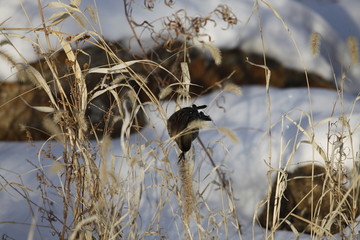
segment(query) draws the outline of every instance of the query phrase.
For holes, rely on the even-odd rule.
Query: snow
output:
[[[317,161],[321,163],[322,159],[309,144],[300,141],[309,139],[289,119],[303,127],[323,149],[327,148],[327,133],[335,134],[343,131],[341,122],[345,115],[353,132],[353,145],[355,153],[359,151],[359,138],[360,108],[356,96],[360,91],[360,69],[358,64],[351,64],[350,57],[346,45],[346,40],[350,35],[360,39],[360,4],[359,0],[335,1],[321,1],[303,0],[299,1],[277,0],[268,2],[285,21],[286,27],[263,2],[259,2],[259,11],[267,56],[273,56],[289,67],[313,71],[331,80],[335,77],[339,81],[342,71],[346,73],[344,101],[336,91],[312,89],[309,97],[307,89],[270,89],[270,121],[265,87],[243,87],[241,96],[228,92],[217,92],[195,99],[196,104],[207,104],[206,113],[212,117],[213,123],[201,132],[200,137],[206,146],[211,148],[216,164],[222,164],[222,168],[230,177],[233,183],[237,213],[243,228],[243,239],[252,239],[254,230],[254,239],[264,239],[265,230],[255,224],[253,229],[252,222],[254,213],[260,201],[266,196],[267,188],[266,174],[271,167],[277,169],[286,166],[290,169],[302,162]],[[0,198],[2,206],[0,210],[0,234],[6,234],[15,239],[23,239],[28,233],[32,219],[28,204],[21,195],[7,184],[4,179],[11,183],[19,183],[33,190],[29,197],[35,203],[41,204],[35,168],[30,162],[39,167],[41,163],[46,166],[53,163],[37,153],[44,143],[20,143],[0,142],[0,163],[1,185]],[[171,9],[159,3],[152,12],[142,9],[142,0],[135,5],[134,13],[135,19],[139,22],[146,19],[154,24],[161,24],[157,20],[161,15],[166,16],[184,7],[190,15],[206,15],[220,3],[228,4],[240,20],[239,24],[230,29],[224,30],[225,25],[208,26],[207,31],[211,36],[214,44],[220,47],[240,47],[247,50],[262,53],[262,46],[259,31],[258,13],[254,9],[254,1],[220,0],[208,0],[206,5],[199,1],[179,0]],[[158,159],[147,157],[146,161],[160,168],[177,174],[177,153],[166,132],[164,120],[158,117],[158,111],[148,111],[155,128],[147,127],[142,132],[145,139],[138,136],[131,136],[130,144],[143,146],[144,153],[153,147]],[[98,10],[101,27],[95,25],[94,29],[103,34],[106,39],[113,40],[129,37],[131,33],[123,14],[122,1],[104,0],[96,2]],[[0,22],[7,20],[0,28],[40,26],[41,20],[36,3],[32,0],[22,1],[31,22],[27,20],[19,1],[10,1],[0,0]],[[194,182],[195,190],[201,191],[217,176],[214,172],[207,177],[212,168],[198,142],[195,140],[193,147],[195,155],[194,172],[194,179],[202,183]],[[164,208],[160,224],[168,235],[168,239],[178,239],[182,226],[179,215],[180,211],[176,198],[170,194],[171,200]],[[149,225],[155,211],[158,191],[148,191],[140,208],[143,230]],[[30,43],[26,41],[11,37],[10,39],[28,62],[37,58]],[[210,207],[215,211],[221,211],[221,194],[212,186],[205,193],[205,197]],[[130,167],[121,157],[122,153],[119,139],[113,139],[111,152],[116,158],[117,164],[124,166],[120,173],[125,174]],[[312,32],[321,33],[321,45],[319,57],[312,56],[309,41]],[[7,80],[15,79],[15,70],[1,59],[0,64],[0,78]],[[160,160],[165,155],[155,142],[148,142],[149,138],[166,143],[166,151],[170,152],[170,167]],[[74,34],[83,31],[69,20],[60,25],[61,31]],[[239,142],[234,142],[222,132],[218,128],[227,128],[236,134]],[[293,233],[279,230],[276,234],[276,239],[294,239]],[[61,156],[62,147],[51,141],[51,149],[54,156]],[[9,46],[0,46],[0,49],[13,54],[18,61],[22,61],[20,56]],[[169,116],[174,110],[174,103],[164,102],[163,106]],[[46,228],[41,228],[42,236],[48,239],[53,238]],[[229,225],[229,240],[237,237],[235,230]],[[95,5],[93,1],[87,0],[82,2],[81,9],[89,5]],[[54,11],[44,7],[44,14],[47,19]],[[156,179],[161,182],[160,176],[153,176],[150,172],[144,179]],[[226,231],[221,227],[216,234],[225,237]],[[203,206],[199,211],[206,216],[208,212]],[[61,209],[60,199],[55,199],[56,206]],[[351,146],[349,138],[345,138],[346,147]],[[23,31],[29,37],[33,39],[37,36]],[[353,163],[349,160],[345,165],[350,169]],[[57,174],[50,174],[55,182],[58,178]],[[302,234],[300,239],[309,239],[308,235]],[[40,39],[44,43],[43,34],[39,32]],[[294,147],[298,148],[295,154],[291,154]],[[42,1],[43,7],[51,1]],[[40,236],[36,229],[34,239]],[[268,132],[271,125],[271,142]],[[39,216],[37,223],[42,224]],[[41,215],[35,211],[35,215]]]
[[[360,104],[355,104],[355,96],[346,94],[342,103],[336,91],[315,89],[311,90],[311,105],[309,102],[307,89],[270,89],[271,111],[271,156],[269,152],[269,136],[267,131],[269,123],[266,91],[264,87],[242,87],[242,95],[229,92],[218,91],[196,99],[195,104],[208,104],[206,111],[214,121],[200,133],[200,137],[206,146],[210,148],[216,164],[220,164],[232,181],[237,213],[243,228],[243,240],[252,238],[252,219],[260,201],[266,197],[267,187],[266,173],[270,170],[270,166],[275,169],[287,167],[291,169],[301,163],[312,161],[323,163],[322,158],[312,151],[311,147],[300,141],[308,140],[304,133],[297,133],[299,128],[284,117],[289,116],[309,133],[314,132],[315,142],[325,150],[328,132],[339,132],[341,128],[340,116],[349,118],[355,147],[359,146]],[[33,146],[28,143],[12,143],[0,142],[1,175],[10,182],[22,184],[35,191],[29,197],[36,203],[40,203],[34,167],[28,163],[33,162],[36,166],[53,164],[42,155],[38,156],[38,150],[43,144],[39,142]],[[155,155],[149,155],[144,159],[145,164],[177,174],[177,153],[174,143],[169,141],[164,121],[153,107],[148,107],[149,116],[155,128],[148,126],[142,132],[143,138],[136,135],[131,136],[130,143],[133,147],[143,145],[143,157],[149,150],[154,151]],[[214,172],[209,175],[213,168],[196,140],[193,145],[195,156],[194,169],[195,191],[203,191],[209,183],[211,187],[203,193],[207,203],[213,212],[221,211],[223,197],[211,182],[217,178]],[[16,192],[7,186],[5,191],[0,191],[0,198],[3,206],[0,212],[1,221],[31,222],[31,217],[25,200]],[[160,190],[150,185],[163,182],[162,176],[149,170],[145,172],[143,183],[146,190],[143,194],[140,211],[143,231],[147,229],[156,210]],[[171,199],[162,210],[160,224],[169,239],[178,239],[182,228],[178,203],[173,193],[169,193]],[[29,229],[28,225],[0,224],[0,232],[16,239],[24,237]],[[131,168],[130,164],[123,159],[119,139],[113,139],[112,154],[117,157],[117,167],[122,166],[121,173],[125,178]],[[292,232],[278,231],[275,239],[292,239],[294,236]],[[240,142],[234,142],[222,132],[220,128],[227,128],[235,134]],[[264,230],[255,223],[254,230],[255,234],[254,239],[264,239]],[[174,102],[163,102],[168,117],[174,110]],[[52,153],[56,156],[61,156],[61,147],[51,141]],[[159,147],[158,141],[165,143],[165,151],[169,153],[170,168],[164,160],[164,148]],[[229,225],[229,239],[236,239],[236,231]],[[200,204],[200,213],[205,216],[210,212]],[[225,228],[220,228],[216,234],[225,237]],[[337,129],[328,129],[328,122],[337,124]],[[313,118],[311,125],[306,114],[312,114]],[[350,169],[353,161],[348,160],[345,165]],[[301,144],[293,156],[292,148]],[[308,235],[302,234],[300,239],[309,239]],[[348,137],[345,141],[345,146],[350,147]],[[52,178],[57,181],[57,175],[52,173]],[[54,198],[56,207],[59,203],[59,199]],[[41,229],[44,234],[48,236],[46,229]],[[196,233],[196,226],[192,226],[192,230]],[[143,170],[137,169],[138,174]]]
[[[230,0],[225,1],[215,0],[208,0],[205,6],[201,1],[178,0],[171,8],[159,3],[155,4],[155,8],[151,11],[146,10],[140,1],[133,4],[133,18],[139,23],[146,20],[159,30],[161,26],[161,17],[168,16],[180,9],[186,9],[189,16],[206,16],[220,4],[228,4],[240,21],[236,26],[226,29],[227,25],[217,18],[218,25],[208,24],[206,31],[211,37],[212,42],[219,47],[240,47],[248,51],[262,53],[263,51],[259,29],[259,20],[262,30],[265,50],[267,55],[274,57],[287,66],[301,70],[305,68],[322,76],[332,81],[341,79],[342,73],[346,74],[345,90],[357,94],[360,89],[360,69],[359,64],[351,64],[351,57],[347,48],[347,38],[353,36],[359,39],[360,35],[360,18],[358,13],[360,9],[360,2],[356,0],[340,1],[313,1],[309,0],[297,1],[280,0],[267,2],[272,8],[263,3],[267,1],[254,1],[246,0],[242,1]],[[125,18],[123,2],[107,0],[99,2],[94,2],[90,0],[85,0],[80,6],[89,20],[87,26],[89,30],[94,30],[100,33],[108,40],[116,40],[131,37],[132,33]],[[1,0],[0,22],[5,21],[1,27],[41,27],[41,20],[36,3],[31,0],[22,0],[23,8],[16,2]],[[12,36],[11,41],[27,61],[33,60],[37,57],[30,42]],[[321,35],[321,46],[319,56],[315,57],[311,55],[310,37],[315,31]],[[69,19],[59,25],[61,31],[72,34],[79,33],[83,31],[73,20]],[[15,79],[15,70],[2,59],[0,66],[1,78],[7,80]],[[98,11],[100,25],[92,21],[86,9],[87,6],[91,6]],[[43,34],[38,31],[36,36],[25,31],[8,31],[24,34],[31,39],[39,38],[41,43],[45,43]],[[20,55],[10,46],[0,46],[20,62]],[[49,18],[57,9],[47,7],[43,9],[45,19]],[[50,0],[43,0],[41,5],[46,7]],[[142,40],[150,36],[142,32]],[[52,48],[58,49],[60,45],[56,45]],[[24,9],[28,16],[28,20],[24,13]]]

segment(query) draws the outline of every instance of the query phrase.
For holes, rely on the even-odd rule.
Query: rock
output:
[[[286,181],[286,186],[281,196],[279,218],[275,225],[273,222],[273,217],[275,201],[276,182],[272,185],[270,201],[269,216],[267,216],[267,206],[263,209],[259,216],[259,222],[261,226],[266,227],[267,218],[269,230],[273,227],[280,229],[292,230],[291,225],[299,232],[311,233],[311,231],[319,236],[323,235],[325,230],[333,234],[338,233],[345,228],[347,222],[355,221],[355,217],[359,215],[359,201],[357,198],[357,209],[353,209],[353,199],[351,193],[345,201],[343,201],[344,196],[348,189],[344,187],[341,182],[334,185],[333,180],[336,180],[335,175],[329,176],[324,167],[314,165],[312,174],[312,165],[306,165],[297,168],[295,171],[288,173]],[[286,218],[286,222],[280,223]]]

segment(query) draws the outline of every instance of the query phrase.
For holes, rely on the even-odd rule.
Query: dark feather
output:
[[[196,120],[211,121],[211,118],[203,113],[198,111],[198,109],[203,109],[207,107],[206,105],[197,106],[192,104],[192,107],[186,107],[179,110],[174,113],[170,117],[167,122],[167,127],[170,137],[175,137],[175,141],[179,147],[182,153],[179,157],[179,161],[184,158],[186,152],[190,150],[192,142],[199,134],[199,128],[186,129],[190,123]]]

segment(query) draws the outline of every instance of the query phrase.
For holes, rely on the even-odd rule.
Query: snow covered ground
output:
[[[220,47],[240,47],[246,50],[262,53],[262,46],[259,31],[259,20],[260,18],[264,41],[264,46],[267,54],[276,58],[289,67],[300,69],[306,68],[332,81],[334,79],[333,70],[337,80],[341,79],[341,73],[345,73],[348,79],[345,83],[345,89],[356,94],[360,91],[360,68],[358,64],[351,64],[351,57],[347,48],[347,37],[353,36],[360,40],[360,2],[356,0],[338,1],[329,0],[319,1],[303,0],[299,1],[277,0],[268,2],[272,8],[268,7],[264,2],[260,1],[246,0],[241,1],[233,0],[222,1],[218,0],[207,0],[205,4],[199,1],[179,0],[170,8],[159,2],[152,11],[145,10],[141,1],[133,5],[133,17],[139,23],[146,20],[160,29],[161,23],[160,18],[174,13],[179,9],[186,9],[189,16],[206,16],[220,4],[228,4],[240,21],[234,28],[224,30],[228,24],[221,24],[221,20],[217,19],[219,25],[208,24],[206,31],[211,37],[214,44]],[[95,30],[103,35],[107,40],[116,40],[133,36],[125,19],[122,1],[104,0],[95,4],[93,0],[84,0],[79,7],[88,15],[87,6],[92,6],[98,8],[99,23],[92,26],[87,26],[89,30]],[[1,0],[0,19],[3,28],[41,27],[41,19],[36,1],[30,0],[16,1],[12,2]],[[19,51],[28,61],[36,59],[33,47],[29,42],[16,38],[10,38],[13,43]],[[321,35],[320,54],[316,57],[311,55],[310,37],[313,32],[317,32]],[[72,34],[79,33],[83,31],[73,20],[67,20],[59,25],[61,31]],[[14,70],[1,58],[0,71],[0,79],[14,79]],[[6,46],[0,47],[20,61],[22,61],[19,55],[12,47]],[[43,11],[46,19],[59,10],[46,7]],[[16,30],[11,32],[24,34],[31,39],[35,39],[34,34]],[[37,36],[45,44],[43,33],[38,31]],[[42,7],[53,1],[43,0]],[[55,44],[51,47],[56,49],[61,46]],[[276,16],[281,16],[284,23]],[[255,11],[257,5],[260,11]],[[141,39],[146,39],[146,33]],[[27,15],[23,14],[25,9]]]
[[[252,217],[259,202],[265,197],[267,188],[266,175],[270,165],[275,168],[284,167],[286,163],[290,163],[290,167],[298,163],[312,160],[321,161],[317,153],[307,143],[302,143],[293,156],[291,149],[307,137],[288,118],[299,124],[310,133],[314,132],[316,142],[326,150],[327,133],[341,132],[341,122],[338,116],[347,116],[352,127],[355,152],[359,151],[360,131],[360,104],[355,99],[360,90],[360,67],[351,63],[350,56],[346,47],[346,37],[354,36],[360,39],[360,4],[359,0],[335,1],[321,1],[303,0],[299,1],[275,0],[269,2],[285,21],[286,28],[270,8],[259,2],[261,20],[266,52],[291,67],[300,69],[304,67],[329,79],[333,79],[333,69],[337,79],[341,78],[341,72],[346,71],[345,93],[343,105],[337,92],[326,90],[311,90],[311,106],[309,102],[307,89],[270,89],[271,105],[271,120],[269,124],[266,90],[262,87],[243,87],[241,96],[228,92],[222,93],[218,92],[196,99],[195,104],[208,104],[206,111],[213,119],[213,124],[199,135],[205,144],[213,149],[214,158],[217,164],[222,163],[233,182],[238,216],[243,227],[243,239],[252,239]],[[38,142],[33,147],[28,143],[14,143],[0,142],[0,173],[8,182],[19,183],[34,190],[29,197],[36,203],[40,203],[34,167],[29,162],[51,164],[37,154],[42,143]],[[248,50],[262,52],[257,12],[253,11],[254,1],[228,0],[224,2],[229,5],[240,20],[238,26],[225,31],[219,26],[207,30],[218,47],[241,47]],[[0,235],[5,234],[16,239],[24,239],[28,233],[32,219],[27,202],[1,178],[0,200],[2,205],[0,211]],[[105,0],[97,3],[103,36],[108,39],[114,40],[131,35],[123,16],[122,1]],[[150,20],[159,18],[159,13],[166,15],[184,7],[190,14],[206,14],[224,1],[208,0],[205,6],[202,1],[192,1],[184,0],[177,2],[173,8],[167,8],[160,4],[150,13],[141,8],[142,1],[139,2],[138,9],[133,13],[140,23],[142,19]],[[0,0],[0,22],[6,21],[0,27],[30,27],[18,1],[10,1]],[[178,233],[181,226],[178,203],[174,200],[162,212],[161,226],[171,239],[179,239]],[[195,186],[196,190],[203,190],[205,185],[217,176],[213,173],[210,177],[204,178],[212,169],[197,141],[194,141],[195,167],[194,179],[206,179],[200,184]],[[160,139],[166,142],[168,138],[163,120],[158,117],[156,112],[149,111],[156,128],[148,127],[142,131],[147,140]],[[156,194],[146,192],[147,198],[142,203],[141,210],[143,225],[145,230],[154,214],[153,204],[157,199]],[[23,0],[23,5],[34,27],[41,23],[36,0]],[[28,60],[34,60],[36,56],[31,45],[27,41],[11,38],[17,49]],[[309,41],[312,32],[319,32],[322,36],[320,55],[316,57],[312,56]],[[220,211],[219,195],[213,187],[206,191],[207,200],[213,209]],[[0,79],[8,79],[15,71],[1,59],[0,66]],[[224,127],[234,131],[240,143],[234,142],[216,128]],[[61,25],[61,31],[71,33],[82,32],[80,28],[66,22]],[[176,154],[169,141],[167,150],[171,151],[170,160],[172,168],[176,172]],[[114,139],[112,151],[115,156],[121,156],[119,139]],[[255,224],[254,239],[264,239],[264,230]],[[293,239],[293,233],[282,231],[277,233],[276,239]],[[147,148],[155,147],[136,136],[132,136],[131,142],[139,144],[144,143]],[[164,102],[164,106],[169,116],[174,110],[173,103]],[[61,155],[61,147],[53,143],[52,151],[55,156]],[[82,9],[95,3],[91,0],[82,2]],[[0,46],[0,48],[19,56],[10,47]],[[229,230],[230,239],[237,237],[231,226]],[[270,123],[272,127],[271,144],[267,132]],[[46,229],[42,229],[43,236],[52,238]],[[218,233],[221,237],[226,232],[224,228],[220,228]],[[161,161],[153,161],[155,165],[162,168]],[[53,13],[45,9],[45,14],[48,18]],[[294,39],[301,55],[300,57],[292,40]],[[332,129],[328,129],[328,121],[333,122]],[[201,214],[208,214],[205,208],[201,208]],[[302,235],[300,239],[309,239],[308,235]],[[161,160],[161,151],[155,149]],[[310,113],[314,119],[307,119]],[[351,167],[352,162],[348,162],[346,166]],[[349,145],[349,138],[344,141]],[[50,1],[42,1],[44,5]],[[148,158],[149,163],[154,159]],[[42,224],[38,218],[38,225]],[[35,236],[39,234],[36,229]]]
[[[339,133],[342,126],[338,116],[347,116],[353,133],[354,147],[359,147],[360,133],[359,125],[360,121],[360,104],[354,104],[355,96],[346,95],[342,105],[336,92],[327,90],[311,90],[312,110],[311,112],[306,89],[290,89],[284,90],[274,89],[270,90],[272,135],[271,142],[271,164],[269,157],[269,148],[267,100],[264,87],[243,87],[241,96],[231,92],[215,92],[207,96],[196,99],[195,104],[209,104],[205,112],[213,118],[213,123],[201,132],[200,136],[205,145],[209,147],[217,164],[222,164],[224,170],[231,179],[233,183],[235,202],[240,222],[243,227],[243,239],[252,239],[252,223],[254,212],[260,201],[266,197],[267,189],[266,173],[270,170],[269,165],[276,169],[288,164],[290,169],[300,163],[311,161],[322,163],[322,158],[313,152],[312,148],[305,143],[301,143],[299,149],[292,155],[292,149],[303,140],[308,140],[304,133],[297,133],[299,128],[289,121],[285,116],[289,117],[304,128],[309,133],[314,132],[316,142],[326,151],[328,133]],[[42,143],[36,143],[34,147],[26,143],[10,143],[0,142],[1,175],[10,182],[16,182],[34,190],[29,196],[36,203],[40,203],[34,167],[26,161],[32,162],[38,166],[52,164],[42,156],[38,158],[37,152]],[[158,113],[149,109],[149,113],[155,128],[148,126],[142,131],[143,137],[131,136],[130,144],[140,145],[144,144],[144,154],[153,148],[156,158],[152,154],[145,158],[145,162],[153,167],[169,171],[173,170],[177,175],[177,156],[167,134],[163,119],[159,117]],[[0,191],[2,207],[0,211],[0,220],[10,223],[0,224],[0,232],[16,239],[22,239],[29,230],[29,225],[11,224],[17,222],[31,223],[31,216],[28,204],[19,194],[7,186],[5,190]],[[170,200],[161,212],[160,226],[169,239],[182,239],[178,235],[182,227],[178,203],[175,197],[170,194]],[[195,156],[194,177],[195,181],[201,180],[201,184],[194,183],[195,191],[202,191],[217,176],[214,172],[207,176],[213,169],[196,140],[194,144]],[[154,191],[146,190],[142,199],[140,211],[143,230],[147,229],[157,210],[156,205],[160,197],[156,188],[149,188]],[[220,213],[222,206],[222,196],[212,184],[205,192],[204,197],[212,211]],[[122,154],[119,139],[113,139],[112,151],[124,173],[130,168],[125,160],[120,160]],[[147,171],[143,182],[145,188],[155,182],[162,183],[162,176]],[[166,151],[170,152],[169,159],[171,167],[167,169],[166,162],[161,161],[164,155],[161,149],[156,147],[158,140],[167,144]],[[234,142],[222,132],[217,130],[224,127],[234,132],[240,142]],[[264,230],[255,223],[254,232],[254,239],[264,239]],[[295,236],[290,232],[280,231],[276,234],[276,239],[291,239]],[[174,104],[166,102],[162,105],[169,115],[174,111]],[[53,142],[52,152],[57,156],[61,155],[61,148]],[[229,239],[236,239],[236,232],[229,223]],[[222,227],[215,233],[219,236],[225,236],[226,231]],[[199,212],[205,216],[209,214],[207,208],[201,207]],[[308,113],[313,115],[313,124],[309,125]],[[335,128],[328,129],[328,122],[334,123]],[[303,234],[300,239],[308,239],[309,235]],[[345,145],[349,147],[349,138],[345,138]],[[345,164],[351,168],[352,160]],[[58,176],[52,175],[55,180]],[[6,185],[2,178],[2,184]],[[60,203],[56,201],[55,206]]]

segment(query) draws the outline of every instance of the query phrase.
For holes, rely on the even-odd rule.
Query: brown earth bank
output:
[[[266,80],[264,69],[257,67],[246,62],[246,57],[254,64],[264,64],[264,56],[252,53],[247,53],[239,49],[221,49],[222,63],[217,66],[206,50],[194,47],[186,49],[186,54],[182,43],[174,43],[171,49],[160,46],[152,50],[145,56],[137,56],[124,49],[122,42],[107,42],[108,50],[95,46],[86,47],[73,50],[85,76],[87,89],[90,96],[101,90],[101,84],[109,84],[124,82],[122,86],[114,89],[120,100],[122,108],[120,110],[113,94],[108,93],[100,95],[89,103],[86,115],[90,126],[87,133],[91,138],[95,136],[101,137],[105,132],[114,137],[120,136],[123,113],[125,111],[131,112],[136,104],[131,104],[129,93],[130,87],[136,94],[140,103],[150,101],[149,92],[158,99],[164,89],[173,83],[178,83],[181,76],[180,64],[185,58],[188,63],[191,80],[190,92],[191,96],[198,96],[219,88],[228,83],[232,83],[240,86],[244,85],[265,84]],[[4,82],[0,83],[0,115],[2,120],[0,124],[0,141],[25,141],[29,139],[38,140],[46,139],[53,134],[48,123],[55,117],[51,114],[39,112],[29,106],[49,106],[50,102],[45,92],[34,86],[31,82],[28,75],[22,71],[18,74],[19,82],[11,83]],[[48,53],[48,63],[43,58],[29,65],[37,69],[52,88],[52,92],[56,95],[58,90],[53,82],[54,78],[49,66],[49,61],[56,72],[67,95],[71,100],[76,93],[73,87],[74,79],[71,66],[63,50],[56,53]],[[266,65],[271,71],[270,85],[278,88],[295,87],[307,87],[307,82],[304,72],[287,68],[274,59],[266,57]],[[96,73],[88,74],[88,69],[96,67],[110,67],[117,63],[116,57],[124,61],[128,61],[136,59],[149,59],[159,64],[174,75],[153,64],[135,64],[131,66],[132,71],[144,79],[145,87],[135,81],[133,75],[107,75]],[[315,74],[309,73],[308,80],[310,87],[329,88],[335,88],[331,82]],[[144,113],[139,109],[133,122],[132,131],[137,131],[146,124]],[[175,99],[179,93],[177,85],[175,84],[163,99]],[[110,56],[109,51],[113,52],[117,56]]]
[[[346,179],[346,174],[339,178],[339,171],[335,169],[331,169],[316,165],[310,165],[301,166],[292,172],[287,172],[287,177],[281,181],[285,184],[280,184],[276,181],[272,184],[270,201],[262,211],[259,216],[259,222],[261,226],[276,230],[279,229],[293,231],[295,228],[297,232],[316,233],[320,238],[327,231],[333,234],[341,232],[347,225],[355,222],[356,218],[360,213],[360,201],[358,197],[359,191],[358,187],[353,188],[347,196],[346,194],[348,190],[343,184],[350,179]],[[274,212],[278,212],[277,221],[273,222]],[[276,198],[276,191],[279,190],[278,198]],[[284,186],[282,190],[276,189]],[[338,182],[340,178],[343,182]],[[280,202],[275,200],[280,198]],[[274,209],[277,205],[277,210]]]

